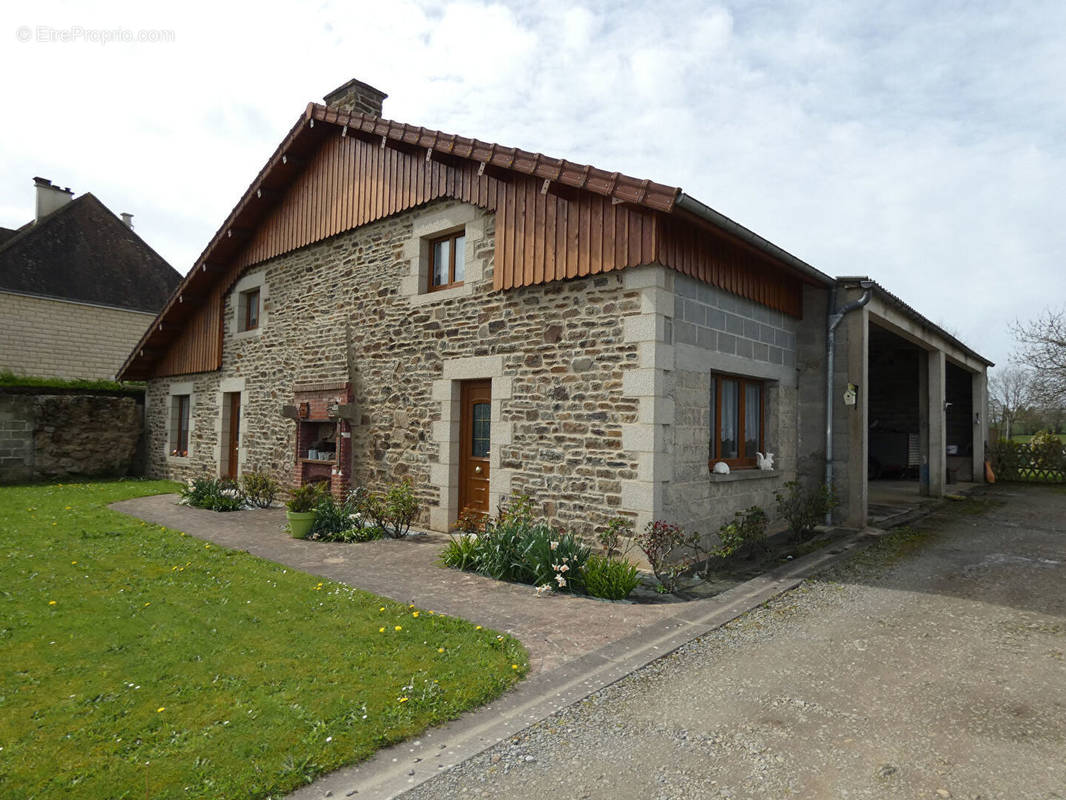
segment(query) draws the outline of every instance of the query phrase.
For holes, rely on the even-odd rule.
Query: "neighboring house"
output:
[[[124,360],[182,278],[179,274],[132,230],[131,214],[120,219],[89,192],[75,199],[72,192],[36,177],[36,213],[33,221],[16,230],[0,228],[0,370],[42,377],[113,379]]]
[[[490,511],[513,491],[528,493],[551,521],[587,534],[617,515],[674,521],[706,533],[753,503],[773,513],[773,492],[793,477],[817,485],[827,470],[827,311],[859,298],[867,302],[836,327],[832,468],[843,521],[865,522],[870,426],[887,438],[892,470],[921,472],[927,493],[940,494],[948,477],[948,445],[971,466],[984,463],[986,360],[865,278],[835,280],[691,198],[679,189],[515,149],[380,119],[382,93],[354,80],[304,111],[123,367],[122,378],[148,380],[149,469],[152,476],[185,479],[200,473],[231,475],[258,468],[288,482],[327,480],[338,494],[357,484],[375,489],[408,477],[428,510],[420,522],[445,531],[465,506]],[[776,454],[772,472],[756,469],[756,452]],[[711,470],[720,460],[732,466],[725,476]]]

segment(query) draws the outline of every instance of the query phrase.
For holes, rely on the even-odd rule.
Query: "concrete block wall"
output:
[[[156,315],[150,313],[5,292],[0,292],[0,370],[9,370],[20,375],[66,378],[113,379]]]
[[[671,480],[663,486],[662,518],[703,534],[708,540],[716,534],[720,525],[732,519],[735,513],[756,504],[775,517],[774,492],[795,476],[801,438],[808,445],[811,439],[811,412],[800,407],[800,389],[805,390],[807,402],[817,403],[808,381],[800,382],[797,367],[798,360],[811,361],[818,339],[819,317],[805,314],[802,321],[681,275],[675,275],[671,301],[673,340],[673,368],[664,376],[665,391],[674,415],[666,449]],[[716,372],[765,380],[765,450],[775,453],[775,471],[738,470],[726,476],[712,474],[710,467],[713,404],[712,377]],[[816,408],[824,413],[824,403]]]
[[[684,276],[677,276],[673,315],[674,340],[677,344],[692,345],[703,349],[754,361],[790,367],[795,366],[797,321],[783,313]]]

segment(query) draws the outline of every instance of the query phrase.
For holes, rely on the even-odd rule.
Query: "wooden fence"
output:
[[[1066,447],[1056,440],[1047,440],[1024,443],[1000,439],[989,446],[989,458],[998,481],[1012,481],[1038,483],[1066,483]]]

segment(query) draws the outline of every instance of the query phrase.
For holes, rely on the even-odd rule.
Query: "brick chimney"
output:
[[[69,203],[73,196],[73,191],[68,188],[61,188],[57,186],[53,186],[50,180],[40,177],[34,177],[36,192],[35,223],[50,214]]]
[[[344,112],[357,113],[373,117],[382,117],[382,102],[388,96],[383,92],[359,80],[353,79],[325,95],[324,100],[327,106]]]

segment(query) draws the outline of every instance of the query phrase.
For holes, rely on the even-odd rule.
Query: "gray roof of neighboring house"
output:
[[[150,312],[161,310],[182,276],[91,193],[85,193],[35,223],[27,224],[16,230],[0,229],[0,290],[10,291]]]

